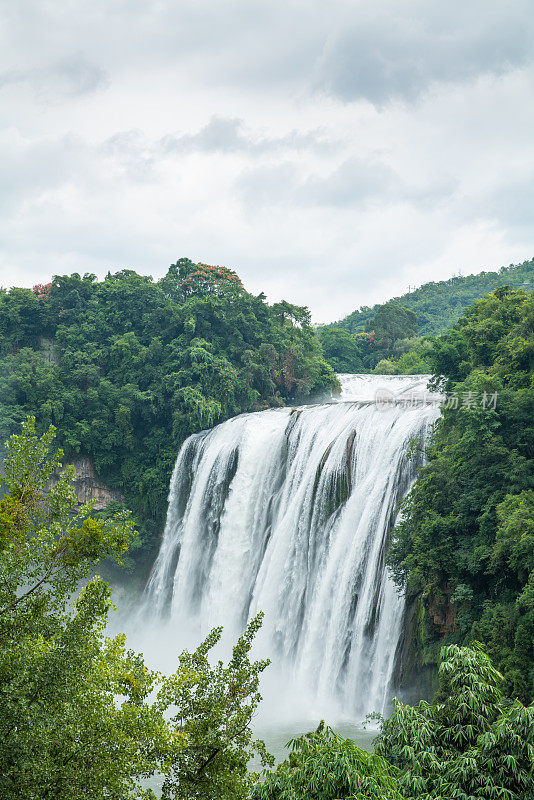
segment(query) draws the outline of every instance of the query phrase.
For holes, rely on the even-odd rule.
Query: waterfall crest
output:
[[[417,464],[405,456],[412,438],[425,439],[439,412],[439,403],[425,395],[428,376],[341,375],[342,393],[337,401],[320,405],[277,409],[240,415],[211,429],[189,437],[180,450],[171,480],[167,521],[161,547],[145,591],[145,605],[155,617],[195,619],[201,633],[221,624],[233,635],[241,632],[247,620],[261,609],[265,614],[261,640],[272,659],[319,700],[335,697],[347,713],[359,714],[386,709],[405,606],[384,566],[385,551],[400,501],[414,477]]]

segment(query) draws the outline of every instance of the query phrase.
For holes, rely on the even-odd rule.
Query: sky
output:
[[[534,11],[532,0],[321,0],[0,0],[0,286],[31,285],[70,272],[104,274],[126,268],[159,278],[180,257],[235,268],[249,291],[308,306],[316,323],[339,319],[359,306],[387,300],[425,282],[521,262],[534,256]]]

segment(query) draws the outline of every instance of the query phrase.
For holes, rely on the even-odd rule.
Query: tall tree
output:
[[[423,606],[419,634],[426,662],[437,660],[437,647],[445,641],[460,643],[482,640],[505,678],[505,692],[528,701],[534,697],[534,608],[532,604],[532,538],[529,532],[532,512],[534,417],[533,363],[534,347],[534,295],[504,286],[476,303],[459,321],[453,331],[436,340],[428,355],[435,373],[434,383],[449,392],[427,454],[428,464],[422,468],[404,506],[404,517],[395,531],[388,558],[399,585],[407,584],[409,598]]]

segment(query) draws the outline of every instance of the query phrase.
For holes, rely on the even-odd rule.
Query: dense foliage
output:
[[[427,283],[411,292],[391,300],[386,304],[360,308],[338,322],[320,327],[318,331],[327,360],[339,371],[354,372],[374,370],[382,374],[427,372],[430,366],[423,354],[428,345],[428,338],[444,332],[453,326],[466,309],[484,295],[503,285],[509,285],[515,288],[532,289],[534,282],[534,259],[515,266],[503,267],[497,272],[483,272],[477,275],[457,276],[445,281]]]
[[[12,437],[6,448],[5,467],[7,490],[0,503],[0,795],[7,800],[23,797],[33,798],[58,797],[67,800],[92,796],[130,797],[135,795],[135,777],[151,771],[151,751],[166,748],[160,717],[138,703],[151,684],[151,675],[145,671],[142,660],[125,650],[122,636],[104,643],[102,632],[110,602],[109,588],[97,577],[88,582],[70,610],[69,601],[80,580],[86,579],[99,555],[121,557],[133,533],[131,522],[125,516],[103,523],[92,519],[89,507],[79,508],[71,483],[72,470],[67,468],[54,488],[45,490],[51,474],[59,466],[59,455],[48,457],[53,430],[37,438],[31,421],[25,424],[22,434]],[[116,706],[114,696],[122,696],[125,702]]]
[[[417,330],[420,335],[435,335],[443,333],[453,326],[468,307],[474,304],[477,300],[501,286],[507,285],[525,290],[532,289],[534,268],[534,258],[521,264],[503,267],[497,272],[485,272],[464,276],[455,276],[447,280],[426,283],[410,292],[389,301],[415,312],[417,321]],[[351,333],[357,333],[365,330],[381,306],[376,305],[372,307],[363,306],[332,326],[343,329]]]
[[[201,798],[205,800],[228,800],[244,796],[256,776],[246,773],[247,761],[258,751],[263,765],[270,762],[262,742],[253,741],[249,723],[261,697],[258,692],[259,675],[269,662],[249,662],[252,640],[261,622],[261,615],[252,621],[234,648],[229,664],[211,666],[207,659],[221,632],[215,629],[194,653],[182,652],[176,673],[164,679],[147,668],[142,656],[127,650],[123,634],[107,640],[103,635],[111,602],[109,586],[99,577],[92,577],[78,593],[78,586],[94,573],[98,560],[104,556],[122,557],[135,532],[126,512],[105,521],[94,519],[89,506],[78,507],[72,484],[72,467],[64,470],[56,484],[50,489],[49,478],[60,465],[61,453],[50,453],[54,430],[37,437],[32,418],[25,423],[21,434],[12,436],[6,447],[4,493],[0,502],[0,795],[3,800],[31,800],[105,798],[155,797],[152,791],[141,789],[139,779],[158,772],[164,775],[164,798]],[[157,690],[154,702],[148,702],[149,693]]]
[[[181,653],[177,673],[163,680],[158,696],[157,709],[163,712],[174,712],[170,722],[186,737],[182,746],[174,749],[168,759],[167,772],[162,791],[162,800],[220,800],[245,797],[258,776],[247,771],[248,760],[256,753],[263,765],[272,765],[275,761],[267,752],[262,741],[253,739],[250,724],[261,699],[258,689],[260,673],[271,663],[266,660],[251,663],[248,658],[254,637],[261,625],[263,615],[259,614],[249,624],[235,646],[229,663],[226,667],[219,661],[213,667],[209,661],[210,651],[219,641],[222,629],[214,629],[192,655],[187,652]]]
[[[442,642],[465,643],[480,639],[497,667],[505,675],[504,691],[508,696],[531,700],[534,696],[534,423],[533,363],[534,349],[534,296],[505,286],[474,304],[447,335],[436,338],[426,356],[448,397],[427,454],[428,464],[420,470],[415,484],[404,505],[404,517],[395,531],[388,558],[399,584],[407,583],[410,600],[422,604],[418,634],[423,660],[435,663]]]
[[[462,648],[453,645],[443,648],[439,689],[433,703],[421,702],[416,708],[396,702],[391,718],[384,720],[376,751],[399,769],[398,788],[404,798],[436,800],[489,800],[496,798],[511,800],[530,800],[534,795],[534,706],[526,707],[519,702],[503,702],[501,690],[502,679],[480,647]]]
[[[325,357],[333,368],[340,373],[359,373],[365,371],[363,360],[364,355],[362,344],[362,338],[351,334],[347,331],[343,329],[334,327],[319,328],[318,332]]]
[[[374,754],[365,753],[352,741],[336,734],[322,723],[316,731],[289,742],[291,754],[274,772],[266,773],[264,784],[258,784],[252,794],[253,800],[397,800],[490,800],[530,800],[534,795],[534,706],[524,707],[520,701],[504,702],[501,690],[502,676],[494,669],[488,657],[477,643],[470,649],[451,645],[442,649],[438,691],[433,703],[421,702],[416,708],[396,701],[392,715],[382,722]]]
[[[251,800],[324,800],[376,800],[404,800],[398,789],[398,771],[383,758],[360,749],[354,742],[339,735],[321,722],[316,731],[304,735],[288,742],[291,752],[287,760],[280,764],[274,772],[266,773],[264,782],[256,786],[251,795]]]
[[[390,302],[376,308],[376,314],[365,323],[365,331],[352,334],[342,328],[326,327],[320,328],[318,332],[325,357],[339,372],[367,372],[378,365],[383,366],[384,361],[407,350],[412,345],[417,327],[417,320],[414,312],[394,302]],[[387,373],[388,369],[381,370]]]
[[[98,283],[94,275],[56,277],[50,285],[0,292],[0,437],[2,442],[28,413],[35,414],[39,429],[56,424],[67,458],[82,454],[91,458],[99,476],[126,495],[127,503],[152,535],[161,529],[171,471],[180,444],[187,435],[241,412],[303,400],[336,387],[334,370],[326,363],[306,309],[283,302],[269,306],[262,295],[256,297],[246,292],[234,271],[180,259],[159,283],[126,269]]]

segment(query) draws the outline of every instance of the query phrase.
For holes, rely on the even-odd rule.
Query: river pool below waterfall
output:
[[[307,732],[314,727],[309,724],[296,722],[278,726],[254,727],[255,737],[263,739],[269,752],[274,756],[277,764],[286,759],[289,751],[285,746],[288,740]],[[360,725],[345,722],[332,726],[335,731],[343,736],[354,740],[359,747],[370,752],[373,750],[373,741],[377,734],[376,729],[365,729]],[[143,782],[144,786],[152,788],[156,794],[160,796],[163,779],[159,774]],[[261,772],[260,762],[252,759],[248,766],[251,771]]]

